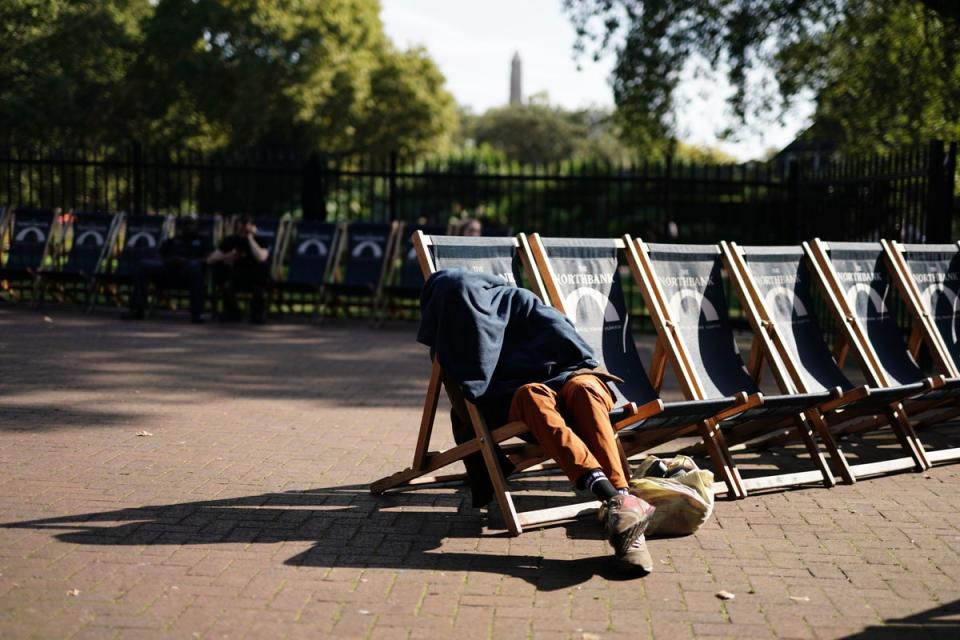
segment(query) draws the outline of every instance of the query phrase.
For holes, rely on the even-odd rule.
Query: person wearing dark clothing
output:
[[[213,266],[214,282],[222,293],[224,307],[221,317],[222,321],[237,321],[242,317],[237,304],[236,295],[238,291],[250,291],[252,295],[250,307],[250,319],[256,323],[263,323],[266,319],[266,292],[270,280],[267,243],[263,238],[257,238],[257,229],[251,216],[241,216],[236,222],[233,234],[225,238],[206,261]]]
[[[205,300],[205,261],[209,248],[199,235],[196,220],[187,216],[180,223],[180,234],[161,243],[157,256],[144,259],[139,264],[135,275],[129,303],[129,312],[123,315],[123,319],[142,319],[145,313],[148,290],[151,282],[157,289],[184,288],[189,291],[191,322],[202,323]]]
[[[514,420],[526,423],[534,440],[555,460],[577,489],[591,493],[602,501],[601,516],[616,557],[627,566],[649,572],[653,566],[642,535],[655,509],[630,493],[610,415],[615,401],[605,382],[620,380],[599,368],[591,350],[564,314],[542,303],[534,293],[505,283],[502,279],[486,274],[457,269],[434,273],[425,283],[421,297],[422,316],[417,340],[430,347],[445,373],[445,387],[450,395],[455,439],[461,443],[473,435],[464,400],[474,402],[489,424],[498,425]],[[484,485],[473,481],[482,473],[488,483],[484,494],[474,493],[475,502],[492,498],[482,459],[465,459],[473,490]],[[498,456],[506,475],[511,470],[505,456]]]

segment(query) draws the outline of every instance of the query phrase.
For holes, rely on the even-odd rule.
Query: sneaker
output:
[[[655,510],[653,506],[630,494],[621,494],[606,501],[600,509],[599,515],[605,526],[608,541],[614,549],[615,554],[619,557],[625,556],[636,540],[642,536]]]
[[[645,536],[641,533],[634,541],[623,555],[618,557],[624,569],[641,572],[645,575],[651,573],[653,568],[653,562],[645,541]]]

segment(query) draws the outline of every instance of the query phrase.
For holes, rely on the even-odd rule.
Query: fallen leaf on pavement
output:
[[[148,431],[141,431],[136,434],[136,435],[140,437],[146,437],[153,436],[154,434]]]
[[[790,596],[790,599],[799,602],[809,602],[810,600],[811,599],[807,596]]]
[[[67,592],[67,595],[77,597],[80,593],[79,589],[74,588],[76,589],[72,589]]]
[[[715,594],[718,599],[725,600],[731,600],[736,598],[735,594],[725,590],[721,590]]]

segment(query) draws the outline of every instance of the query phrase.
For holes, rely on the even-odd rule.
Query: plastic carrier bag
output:
[[[633,471],[629,492],[653,505],[656,509],[646,530],[647,535],[688,535],[694,533],[711,515],[715,503],[712,490],[713,474],[707,470],[700,470],[688,456],[677,456],[670,460],[663,460],[649,455]]]

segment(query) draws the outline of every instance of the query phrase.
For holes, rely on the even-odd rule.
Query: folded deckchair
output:
[[[500,465],[496,445],[517,436],[528,433],[528,427],[522,422],[512,422],[491,430],[475,404],[465,402],[476,437],[445,451],[428,451],[438,403],[444,379],[442,368],[434,357],[412,467],[372,483],[370,491],[374,494],[418,484],[463,477],[459,476],[425,477],[432,473],[479,451],[482,455],[506,528],[515,536],[527,527],[573,518],[600,505],[597,501],[522,512],[517,511]],[[424,277],[443,269],[462,268],[498,276],[506,283],[518,285],[523,281],[522,262],[532,290],[545,300],[543,285],[527,246],[521,238],[428,236],[417,230],[414,234],[414,243]],[[533,443],[502,448],[516,471],[529,470],[547,460],[541,448]]]
[[[315,220],[300,220],[290,224],[283,249],[278,250],[278,268],[277,287],[281,292],[294,292],[312,294],[315,314],[321,314],[325,284],[329,281],[335,260],[341,228],[339,224]]]
[[[726,440],[747,441],[760,435],[795,430],[805,447],[816,470],[741,480],[728,450],[725,454],[735,482],[739,479],[744,496],[749,489],[796,485],[820,479],[827,486],[834,485],[834,477],[803,414],[807,410],[828,405],[837,399],[832,390],[764,397],[741,359],[727,315],[727,304],[723,290],[721,252],[717,245],[686,245],[650,244],[629,240],[631,265],[649,309],[658,335],[658,352],[669,358],[686,398],[699,400],[728,397],[740,391],[758,399],[760,405],[719,422],[719,432]]]
[[[113,248],[123,219],[123,214],[117,214],[90,212],[76,212],[69,214],[64,236],[70,236],[70,245],[51,268],[42,270],[39,285],[39,294],[38,303],[42,301],[49,287],[54,284],[61,286],[64,296],[68,291],[68,285],[79,283],[84,306],[89,307],[93,296],[94,279],[103,270]]]
[[[594,356],[603,368],[624,380],[610,385],[614,393],[615,410],[632,405],[639,408],[624,415],[614,414],[615,425],[626,456],[698,431],[714,464],[732,494],[736,496],[737,479],[728,464],[728,452],[723,450],[722,437],[713,432],[713,422],[735,415],[755,405],[756,401],[745,395],[678,402],[663,402],[654,388],[641,361],[633,338],[630,319],[621,285],[618,257],[626,246],[622,239],[577,239],[543,238],[534,233],[529,242],[551,304],[568,316],[594,352]]]
[[[52,209],[16,208],[5,216],[5,228],[0,229],[0,237],[7,236],[6,253],[6,258],[0,267],[0,278],[9,292],[14,293],[8,286],[11,281],[29,281],[34,300],[36,300],[36,289],[39,279],[39,273],[50,253],[53,241],[59,227],[59,218]]]
[[[389,249],[393,245],[397,223],[377,223],[355,222],[346,224],[341,231],[341,237],[333,270],[332,279],[327,286],[327,303],[334,308],[341,307],[348,311],[351,304],[356,304],[356,300],[345,302],[344,297],[359,298],[361,303],[373,310],[378,302],[379,291],[388,262]]]
[[[880,243],[826,243],[816,238],[812,243],[803,243],[827,300],[828,306],[838,320],[843,341],[839,353],[838,361],[842,362],[847,352],[853,350],[867,382],[872,386],[888,388],[919,383],[925,384],[928,390],[908,402],[898,405],[896,413],[900,427],[895,430],[903,445],[926,467],[931,461],[954,459],[960,452],[957,448],[926,453],[908,417],[938,407],[955,406],[960,393],[960,379],[925,375],[909,351],[903,335],[893,315],[888,310],[887,301],[891,288],[890,278],[884,266],[884,254]]]
[[[830,430],[832,426],[865,416],[884,415],[896,431],[901,428],[895,405],[905,399],[929,390],[923,382],[887,388],[853,385],[833,358],[814,311],[814,303],[810,286],[811,277],[802,248],[798,246],[764,247],[744,247],[724,242],[721,246],[733,286],[740,298],[744,312],[754,333],[754,353],[759,356],[751,360],[751,376],[759,380],[761,364],[765,362],[783,393],[808,393],[835,391],[835,400],[805,412],[805,417],[814,427],[831,454],[834,464],[842,478],[851,484],[859,476],[914,467],[922,469],[922,462],[912,456],[912,450],[908,448],[906,458],[854,465],[848,463]]]

